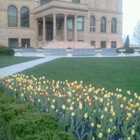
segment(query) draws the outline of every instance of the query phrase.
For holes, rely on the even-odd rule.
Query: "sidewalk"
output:
[[[0,69],[0,76],[5,77],[6,77],[13,74],[20,72],[24,70],[35,66],[49,61],[59,58],[63,57],[61,56],[50,56],[40,59],[35,60],[22,63],[13,65],[12,66],[8,66]]]

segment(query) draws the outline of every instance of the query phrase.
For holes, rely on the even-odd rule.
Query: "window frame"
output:
[[[8,8],[7,12],[8,18],[8,27],[18,27],[18,13],[17,9],[14,5],[10,5]],[[8,11],[11,9],[9,8],[16,8],[13,10],[17,10],[15,12],[16,15],[12,16],[13,17],[15,17],[16,23],[15,21],[15,25],[12,25],[10,22],[10,18],[11,16],[8,14],[12,12]]]
[[[106,33],[106,19],[107,18],[103,17],[101,19],[101,33]]]
[[[22,7],[20,10],[20,27],[25,28],[29,28],[30,26],[30,12],[28,8],[26,7]],[[23,26],[22,23],[22,13],[21,13],[23,8],[27,9],[28,15],[28,26]],[[25,18],[25,17],[24,16],[24,18]]]
[[[84,31],[84,17],[78,17],[77,18],[77,31]],[[80,29],[79,30],[78,25],[82,25],[82,29]],[[82,21],[78,21],[78,19],[82,18],[80,19],[82,19]]]
[[[72,0],[72,3],[75,3],[79,4],[80,2],[80,0]]]
[[[95,18],[92,14],[90,17],[90,32],[95,32]],[[91,24],[91,19],[92,21],[93,20],[93,24]],[[92,18],[93,18],[93,19],[92,19]]]
[[[112,18],[111,23],[111,33],[116,33],[116,29],[117,25],[116,18]]]

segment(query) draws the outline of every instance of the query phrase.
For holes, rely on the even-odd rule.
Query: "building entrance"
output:
[[[46,29],[46,40],[49,41],[50,41],[50,29]]]

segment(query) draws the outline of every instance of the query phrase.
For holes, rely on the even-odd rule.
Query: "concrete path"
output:
[[[0,69],[0,76],[5,77],[6,77],[13,74],[20,72],[24,70],[35,66],[49,61],[59,58],[63,57],[61,56],[49,56],[47,57],[35,60],[22,63],[13,65],[11,66],[5,67]]]

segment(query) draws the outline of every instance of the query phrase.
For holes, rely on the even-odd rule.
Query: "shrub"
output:
[[[12,48],[3,46],[0,46],[0,55],[9,56],[14,56],[14,50]]]
[[[130,47],[131,48],[123,48],[127,50],[123,53],[134,53],[134,48]],[[120,53],[119,49],[121,48],[117,48],[116,51],[118,53]]]
[[[77,139],[73,136],[63,131],[59,128],[58,124],[55,120],[51,115],[37,112],[32,105],[26,104],[21,104],[20,101],[14,99],[4,94],[0,93],[0,140],[24,140],[22,139],[31,140],[40,140],[38,139],[47,140],[56,140],[54,139],[61,140],[75,140]]]

